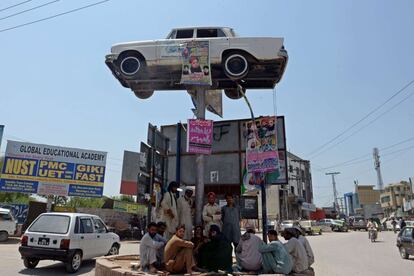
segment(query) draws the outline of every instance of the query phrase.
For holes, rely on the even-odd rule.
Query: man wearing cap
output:
[[[187,188],[184,195],[177,200],[178,211],[179,217],[179,225],[185,225],[185,232],[184,239],[190,241],[192,238],[193,225],[192,212],[193,202],[191,198],[193,193],[192,189]]]
[[[209,192],[207,196],[208,200],[208,203],[204,206],[202,216],[203,214],[203,220],[205,224],[205,235],[208,236],[211,224],[212,225],[217,225],[221,230],[221,210],[218,204],[215,203],[216,199],[216,196],[214,192]]]
[[[165,236],[167,240],[171,238],[174,235],[179,224],[179,220],[177,208],[177,201],[176,196],[177,190],[179,186],[177,182],[171,181],[168,187],[168,192],[164,193],[163,198],[161,202],[162,216],[162,220],[166,223],[167,227],[166,231]]]
[[[292,228],[286,228],[282,233],[282,235],[287,242],[284,246],[286,250],[291,256],[293,261],[293,265],[292,272],[299,274],[310,275],[314,275],[312,269],[310,269],[308,258],[304,246],[298,240],[295,236],[296,236],[296,229]]]
[[[313,251],[311,247],[309,242],[304,235],[303,231],[302,230],[299,226],[294,226],[294,230],[295,229],[297,233],[296,237],[301,243],[304,247],[306,251],[308,258],[309,266],[311,266],[314,262],[314,256]]]
[[[261,269],[262,261],[262,255],[259,251],[259,247],[263,242],[259,237],[255,235],[254,227],[250,226],[246,226],[246,232],[241,237],[240,241],[237,246],[236,250],[236,258],[238,266],[243,270],[248,271],[257,271]]]

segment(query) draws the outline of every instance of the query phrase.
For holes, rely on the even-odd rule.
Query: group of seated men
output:
[[[162,221],[157,224],[151,222],[148,226],[148,231],[142,239],[140,247],[141,269],[154,274],[159,270],[165,270],[173,274],[212,271],[243,271],[272,274],[274,273],[292,275],[314,275],[311,265],[314,261],[313,253],[308,241],[302,234],[300,228],[287,228],[281,234],[287,242],[283,244],[279,241],[277,232],[273,229],[268,232],[269,243],[265,244],[255,233],[254,228],[247,228],[235,249],[237,264],[233,265],[233,260],[232,256],[233,248],[230,242],[223,236],[218,225],[211,225],[207,237],[203,236],[203,228],[199,226],[195,227],[193,238],[189,241],[184,239],[185,231],[185,225],[178,226],[175,233],[171,239],[167,241],[164,237],[165,225]]]

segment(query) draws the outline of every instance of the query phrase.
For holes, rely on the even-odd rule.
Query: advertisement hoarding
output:
[[[188,119],[187,143],[187,152],[192,153],[200,154],[204,154],[208,155],[211,154],[213,137],[213,120]]]
[[[211,85],[211,72],[209,56],[209,41],[190,41],[185,43],[181,49],[182,70],[181,83],[191,85]]]
[[[101,197],[103,193],[105,174],[106,159],[107,153],[98,151],[73,148],[68,148],[48,145],[27,143],[14,141],[8,141],[6,151],[4,164],[0,181],[0,191],[28,193],[44,195],[72,196],[89,197]]]

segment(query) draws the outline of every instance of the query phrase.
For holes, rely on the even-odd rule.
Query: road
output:
[[[399,253],[395,245],[396,235],[391,232],[381,232],[379,235],[379,241],[373,244],[368,240],[366,232],[349,232],[347,233],[325,233],[321,236],[312,236],[308,237],[315,255],[315,263],[313,266],[317,276],[347,276],[351,275],[355,276],[359,275],[364,276],[387,276],[391,275],[406,276],[410,276],[414,275],[414,258],[412,255],[410,260],[404,260],[400,258]],[[66,275],[64,266],[61,262],[47,261],[41,261],[36,269],[26,269],[23,265],[18,252],[18,239],[13,239],[8,242],[0,244],[0,275],[14,276],[15,275]],[[138,243],[134,242],[122,242],[120,254],[132,254],[138,252]],[[79,272],[73,275],[94,275],[95,260],[84,262]]]

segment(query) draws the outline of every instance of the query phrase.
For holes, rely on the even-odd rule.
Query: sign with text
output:
[[[213,133],[213,122],[214,121],[210,120],[188,119],[187,142],[187,152],[192,153],[200,154],[204,154],[208,155],[211,154],[212,147]]]
[[[277,144],[276,125],[276,120],[275,116],[269,116],[267,117],[262,117],[257,119],[253,122],[247,123],[246,127],[247,135],[246,162],[247,172],[252,173],[265,173],[279,170],[279,161]]]
[[[190,41],[185,43],[181,49],[182,71],[181,82],[182,84],[197,85],[211,85],[211,72],[209,56],[209,41]]]
[[[101,197],[103,193],[103,189],[105,176],[106,156],[106,152],[88,150],[19,142],[15,141],[8,141],[6,151],[5,159],[0,180],[0,191],[29,193],[45,195],[71,196],[90,197]]]

